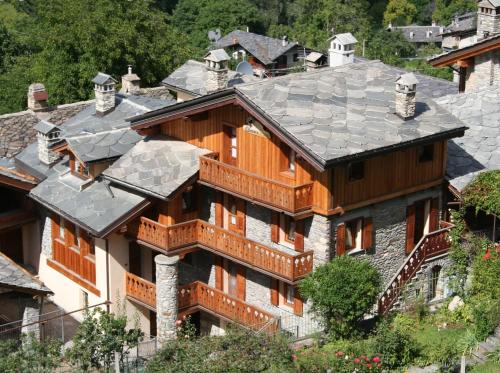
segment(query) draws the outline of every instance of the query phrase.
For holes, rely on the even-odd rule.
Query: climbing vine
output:
[[[478,175],[465,189],[462,194],[464,205],[475,207],[476,211],[482,210],[488,214],[500,215],[500,170],[496,170],[492,171],[484,172]]]

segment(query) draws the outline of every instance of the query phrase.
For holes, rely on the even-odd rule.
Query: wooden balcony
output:
[[[194,220],[170,226],[166,226],[141,216],[140,220],[130,226],[129,233],[138,240],[154,246],[164,251],[168,254],[180,251],[184,248],[198,246],[253,268],[258,271],[284,280],[288,282],[294,282],[302,278],[313,270],[313,251],[308,251],[294,255],[263,245],[234,233],[201,220]]]
[[[291,186],[253,174],[206,156],[200,156],[200,165],[199,180],[203,183],[211,185],[246,199],[292,213],[298,213],[310,209],[312,205],[312,193],[313,183],[308,183],[297,186]]]
[[[446,222],[440,222],[441,229],[429,233],[423,236],[409,255],[389,284],[378,301],[378,310],[379,314],[385,314],[391,309],[398,299],[406,285],[413,279],[418,271],[426,260],[446,253],[450,247],[450,242],[448,236],[449,232],[453,225]]]
[[[0,231],[5,229],[9,229],[13,227],[20,226],[35,220],[36,216],[33,211],[30,211],[21,209],[12,210],[0,213]]]
[[[278,320],[272,314],[229,295],[204,283],[198,281],[193,283],[179,287],[178,294],[178,306],[181,314],[191,313],[188,310],[194,311],[200,309],[226,319],[230,320],[246,327],[261,330],[272,331],[277,329],[278,325]]]
[[[126,295],[154,310],[156,307],[156,286],[155,284],[144,279],[131,273],[127,272],[125,274],[125,281]]]

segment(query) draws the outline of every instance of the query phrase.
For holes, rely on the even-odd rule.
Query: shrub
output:
[[[148,365],[146,371],[150,373],[157,372],[184,372],[188,373],[223,372],[286,372],[292,370],[292,352],[288,346],[288,341],[279,335],[272,336],[262,333],[258,333],[231,326],[227,331],[226,335],[214,337],[207,336],[196,338],[182,338],[166,342],[160,351]]]
[[[319,267],[298,284],[301,295],[312,302],[311,309],[323,324],[327,333],[332,337],[351,337],[359,331],[359,323],[374,304],[380,291],[381,281],[380,276],[376,269],[369,263],[346,255],[336,258],[330,262]]]
[[[487,298],[475,298],[473,302],[472,310],[473,314],[475,335],[479,340],[483,340],[494,331],[494,330],[500,323],[500,312],[499,301]]]
[[[376,344],[378,351],[384,362],[386,367],[392,369],[408,366],[419,353],[419,349],[416,342],[407,331],[391,326],[387,321],[382,322],[377,331],[376,338]]]
[[[326,372],[345,373],[349,373],[356,372],[360,373],[373,372],[382,372],[386,366],[385,366],[383,358],[377,355],[349,354],[343,351],[329,352],[322,350],[307,350],[298,355],[295,363],[295,367],[298,372],[311,373],[322,373]]]

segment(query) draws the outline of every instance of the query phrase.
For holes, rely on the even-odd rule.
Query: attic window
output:
[[[354,162],[349,164],[348,167],[348,181],[352,182],[355,181],[360,180],[364,178],[364,163],[365,162],[362,161],[358,162]]]
[[[419,147],[418,152],[418,158],[420,163],[433,161],[434,155],[434,144],[428,144],[430,145],[426,145]]]

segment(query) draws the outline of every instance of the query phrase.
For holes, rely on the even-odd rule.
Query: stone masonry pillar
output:
[[[164,255],[158,255],[155,257],[156,267],[156,286],[157,308],[157,333],[158,341],[161,343],[170,339],[175,339],[176,335],[176,322],[178,314],[178,299],[177,295],[178,289],[178,264],[179,256],[168,257]]]

